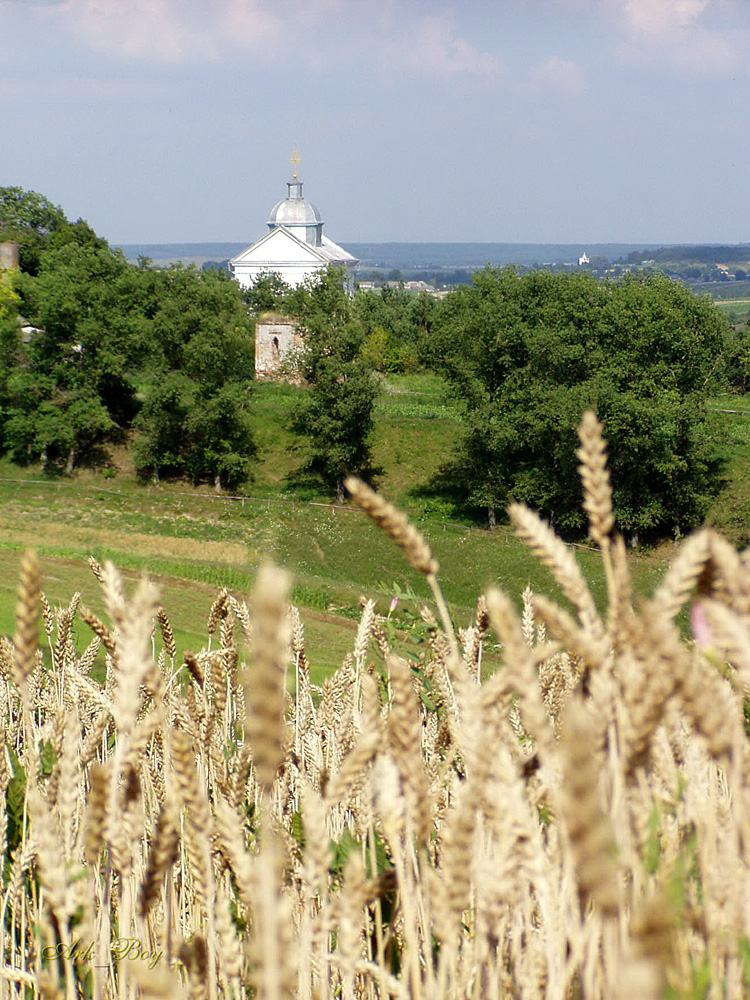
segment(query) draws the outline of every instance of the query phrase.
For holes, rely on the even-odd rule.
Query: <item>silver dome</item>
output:
[[[319,210],[305,198],[287,198],[277,203],[272,210],[268,222],[269,227],[281,225],[287,226],[294,225],[319,225],[322,221]]]
[[[270,229],[279,225],[290,226],[322,226],[322,220],[318,209],[310,202],[302,196],[302,182],[295,178],[292,182],[287,182],[288,193],[287,198],[277,203],[274,207],[269,218],[268,224]]]
[[[270,230],[280,226],[298,230],[295,234],[309,244],[317,246],[321,246],[323,222],[317,208],[310,202],[302,196],[302,182],[296,179],[287,183],[288,197],[275,205],[269,217],[268,226]]]

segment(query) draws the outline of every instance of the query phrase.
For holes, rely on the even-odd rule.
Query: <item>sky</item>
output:
[[[727,243],[750,242],[750,0],[227,0],[0,0],[0,185],[37,190],[114,243],[253,241],[264,234],[270,209],[285,194],[295,147],[305,194],[320,209],[326,234],[339,243],[393,241]]]

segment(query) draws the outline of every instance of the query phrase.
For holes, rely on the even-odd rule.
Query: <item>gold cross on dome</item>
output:
[[[290,161],[293,165],[293,180],[296,181],[297,179],[297,166],[301,160],[297,150],[295,149],[291,157],[290,156]]]

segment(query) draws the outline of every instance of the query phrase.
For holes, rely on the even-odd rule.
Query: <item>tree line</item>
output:
[[[444,488],[469,507],[485,510],[490,528],[511,499],[525,502],[570,536],[586,529],[575,452],[581,413],[594,407],[608,436],[618,526],[633,539],[682,532],[701,522],[721,484],[722,454],[719,425],[705,407],[708,395],[737,382],[748,363],[747,338],[733,332],[713,302],[658,272],[629,273],[617,281],[603,281],[586,272],[524,271],[489,266],[439,301],[401,300],[390,291],[365,293],[350,301],[330,275],[315,289],[284,290],[276,281],[274,307],[301,317],[308,345],[304,373],[311,388],[296,417],[296,429],[310,434],[313,462],[331,485],[339,485],[347,471],[373,474],[369,442],[376,391],[370,375],[378,357],[372,348],[376,335],[394,346],[389,356],[397,358],[399,345],[414,351],[415,364],[443,374],[463,416],[463,434],[456,454],[446,462],[441,479]],[[266,279],[257,290],[266,295],[276,279]]]
[[[237,486],[250,475],[254,448],[249,420],[250,388],[255,370],[251,320],[239,288],[227,274],[177,266],[158,270],[144,258],[135,266],[81,220],[70,224],[60,209],[38,194],[5,187],[0,190],[0,238],[20,243],[20,270],[3,274],[4,300],[0,297],[0,447],[18,462],[40,461],[44,469],[63,468],[70,473],[79,459],[104,459],[106,445],[133,432],[135,464],[142,474],[184,475],[196,482],[210,479],[220,486]],[[17,319],[22,315],[27,334]]]
[[[583,272],[554,273],[488,267],[440,300],[391,288],[347,295],[335,270],[291,290],[274,275],[264,275],[245,293],[226,273],[177,266],[156,270],[146,259],[133,266],[83,221],[70,223],[59,208],[32,192],[0,187],[0,237],[21,243],[21,271],[0,277],[0,446],[16,459],[72,470],[81,455],[91,457],[117,436],[132,435],[136,466],[144,476],[179,475],[236,489],[251,476],[255,449],[250,426],[254,318],[267,309],[281,310],[296,319],[306,345],[295,362],[306,387],[293,413],[292,428],[308,440],[309,465],[341,499],[344,478],[352,472],[374,479],[371,436],[381,373],[433,369],[447,378],[450,394],[460,402],[464,431],[458,453],[446,462],[444,482],[469,506],[485,510],[490,527],[511,498],[529,503],[567,533],[584,530],[575,458],[575,431],[584,408],[595,407],[608,437],[618,523],[631,534],[654,535],[685,530],[701,520],[721,481],[721,443],[705,406],[706,396],[731,379],[739,383],[748,364],[747,338],[734,333],[711,302],[658,272],[628,274],[618,281],[603,281]],[[20,313],[36,331],[23,337],[17,318]]]

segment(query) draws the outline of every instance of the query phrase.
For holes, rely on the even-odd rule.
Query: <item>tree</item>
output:
[[[0,321],[10,322],[17,325],[19,308],[21,303],[21,299],[14,286],[13,273],[10,271],[0,271]]]
[[[297,357],[298,370],[308,385],[308,390],[293,414],[292,429],[308,438],[311,453],[308,466],[321,476],[326,485],[336,490],[338,502],[344,501],[344,480],[348,474],[368,475],[372,472],[371,436],[373,424],[373,409],[379,390],[371,364],[363,355],[364,329],[354,311],[351,299],[342,286],[342,272],[332,267],[290,292],[287,301],[287,310],[297,321],[305,342]]]
[[[182,373],[169,371],[163,373],[150,384],[146,392],[142,407],[135,423],[137,432],[134,445],[135,467],[140,471],[150,470],[155,482],[159,482],[161,470],[171,473],[186,474],[185,454],[188,450],[187,424],[188,416],[195,404],[195,383]]]
[[[491,525],[497,508],[513,497],[541,511],[563,530],[576,533],[584,527],[575,462],[576,429],[584,408],[595,407],[608,437],[616,516],[621,528],[633,534],[657,534],[699,523],[718,484],[719,460],[712,428],[705,413],[704,398],[721,357],[725,322],[712,303],[660,274],[628,275],[620,282],[600,281],[588,274],[535,271],[520,275],[511,269],[486,269],[475,274],[474,285],[452,291],[435,323],[436,352],[464,406],[466,429],[457,466],[470,504],[487,507]]]
[[[33,274],[37,273],[41,253],[49,244],[52,234],[69,224],[63,211],[44,196],[34,191],[27,191],[18,187],[0,187],[0,240],[16,240],[20,245],[20,263],[22,270]]]
[[[254,348],[249,319],[240,288],[229,276],[217,271],[199,271],[177,265],[163,271],[152,271],[143,266],[143,308],[147,321],[146,344],[148,381],[144,394],[142,410],[136,422],[137,433],[135,446],[136,466],[142,473],[151,472],[157,480],[162,473],[190,476],[194,483],[211,479],[217,488],[235,488],[248,478],[255,449],[249,415],[251,386],[254,370]]]
[[[429,338],[429,331],[437,306],[437,300],[423,292],[417,295],[403,289],[386,286],[376,290],[359,290],[354,297],[355,310],[362,322],[369,342],[367,349],[372,355],[375,365],[380,371],[401,372],[413,369],[419,365],[420,357]]]
[[[4,428],[10,412],[12,401],[10,382],[22,356],[22,342],[19,315],[21,300],[15,288],[17,277],[12,271],[0,271],[0,448],[4,447]]]
[[[3,445],[18,460],[40,459],[43,467],[58,466],[71,473],[76,462],[130,427],[141,405],[135,390],[136,378],[143,387],[143,411],[137,423],[136,456],[139,469],[189,475],[195,482],[210,478],[218,488],[239,484],[248,475],[254,450],[248,412],[254,353],[249,316],[239,286],[224,272],[177,267],[157,272],[144,257],[134,267],[82,220],[69,224],[62,212],[41,195],[15,188],[0,188],[0,230],[33,250],[33,268],[0,281],[0,423]],[[27,344],[22,343],[18,318],[20,308],[38,329]]]
[[[20,461],[38,454],[43,466],[62,465],[71,473],[77,460],[129,425],[135,410],[135,392],[128,370],[132,362],[131,344],[135,320],[122,284],[130,268],[120,251],[114,251],[83,222],[63,226],[50,235],[47,248],[39,254],[37,276],[21,275],[19,287],[24,299],[23,308],[38,329],[27,344],[16,344],[6,382],[4,443]]]
[[[271,310],[283,310],[285,300],[290,288],[277,272],[262,272],[251,286],[244,290],[244,299],[250,309],[256,316],[263,312]]]

